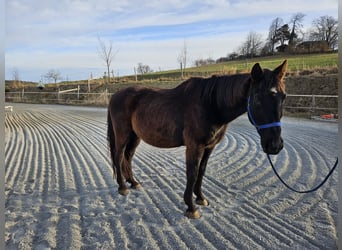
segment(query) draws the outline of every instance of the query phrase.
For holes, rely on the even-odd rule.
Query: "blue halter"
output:
[[[259,130],[273,127],[281,127],[281,123],[280,121],[278,122],[269,123],[261,125],[257,125],[252,115],[250,107],[250,95],[248,98],[248,102],[247,109],[249,117],[252,123],[256,128],[259,132]]]

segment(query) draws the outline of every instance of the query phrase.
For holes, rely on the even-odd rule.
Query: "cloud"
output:
[[[152,0],[147,1],[127,0],[118,1],[106,0],[89,1],[83,0],[50,0],[44,1],[22,0],[6,1],[6,70],[15,67],[26,72],[34,69],[44,71],[48,68],[61,68],[68,69],[85,68],[97,69],[101,73],[103,65],[97,54],[98,36],[105,40],[112,40],[114,46],[119,49],[114,65],[122,72],[132,72],[133,66],[139,62],[149,64],[153,68],[177,68],[177,56],[185,39],[188,43],[189,53],[193,59],[210,56],[215,59],[235,50],[249,31],[253,30],[266,36],[268,27],[272,20],[278,16],[286,20],[290,18],[292,14],[299,12],[319,16],[323,14],[337,16],[337,0],[315,0],[289,1],[261,0],[206,0],[202,1],[186,0],[172,0],[168,1]],[[40,77],[32,74],[32,78]],[[80,77],[75,74],[75,78]]]

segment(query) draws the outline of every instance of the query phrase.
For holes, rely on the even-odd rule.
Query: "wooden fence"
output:
[[[106,106],[112,93],[109,93],[107,89],[101,93],[81,93],[79,87],[72,89],[53,92],[25,92],[24,90],[17,92],[6,92],[5,96],[6,98],[6,102],[16,102],[50,104],[70,104],[89,105]],[[286,112],[293,113],[307,113],[311,115],[319,115],[323,113],[337,113],[338,107],[338,95],[307,95],[287,94],[287,96],[284,107]]]
[[[285,102],[284,109],[289,112],[299,113],[308,113],[312,116],[316,115],[320,115],[326,113],[338,113],[338,95],[304,95],[292,94],[288,94]]]

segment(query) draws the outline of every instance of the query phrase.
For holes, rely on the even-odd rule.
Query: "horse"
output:
[[[277,154],[283,149],[283,140],[281,136],[280,120],[282,116],[282,106],[286,96],[284,78],[287,66],[287,59],[273,70],[267,69],[262,69],[259,63],[254,64],[250,73],[218,76],[212,76],[208,78],[192,77],[171,89],[165,89],[141,87],[129,87],[121,90],[112,95],[108,106],[107,121],[107,138],[109,146],[114,176],[118,182],[118,193],[125,196],[129,193],[126,182],[134,189],[142,188],[141,184],[134,178],[132,168],[132,161],[135,151],[141,140],[156,147],[167,148],[185,146],[186,156],[186,186],[183,198],[187,207],[185,215],[190,218],[196,219],[201,216],[198,207],[194,204],[193,192],[196,196],[196,204],[208,207],[209,203],[202,192],[202,183],[208,160],[216,145],[221,141],[225,134],[229,123],[248,111],[248,117],[251,123],[256,127],[261,139],[261,145],[264,152],[268,154]]]

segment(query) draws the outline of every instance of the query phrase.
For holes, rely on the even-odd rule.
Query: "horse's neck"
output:
[[[225,103],[222,107],[218,107],[218,110],[223,123],[228,123],[232,121],[243,114],[247,112],[247,103],[248,97],[250,90],[250,81],[247,79],[240,85],[242,93],[239,97],[239,98],[235,99],[234,103]]]
[[[247,112],[247,96],[246,98],[242,98],[240,102],[238,102],[233,106],[227,106],[226,108],[222,108],[219,110],[220,114],[220,116],[222,119],[222,123],[228,123],[234,120],[243,114]]]

